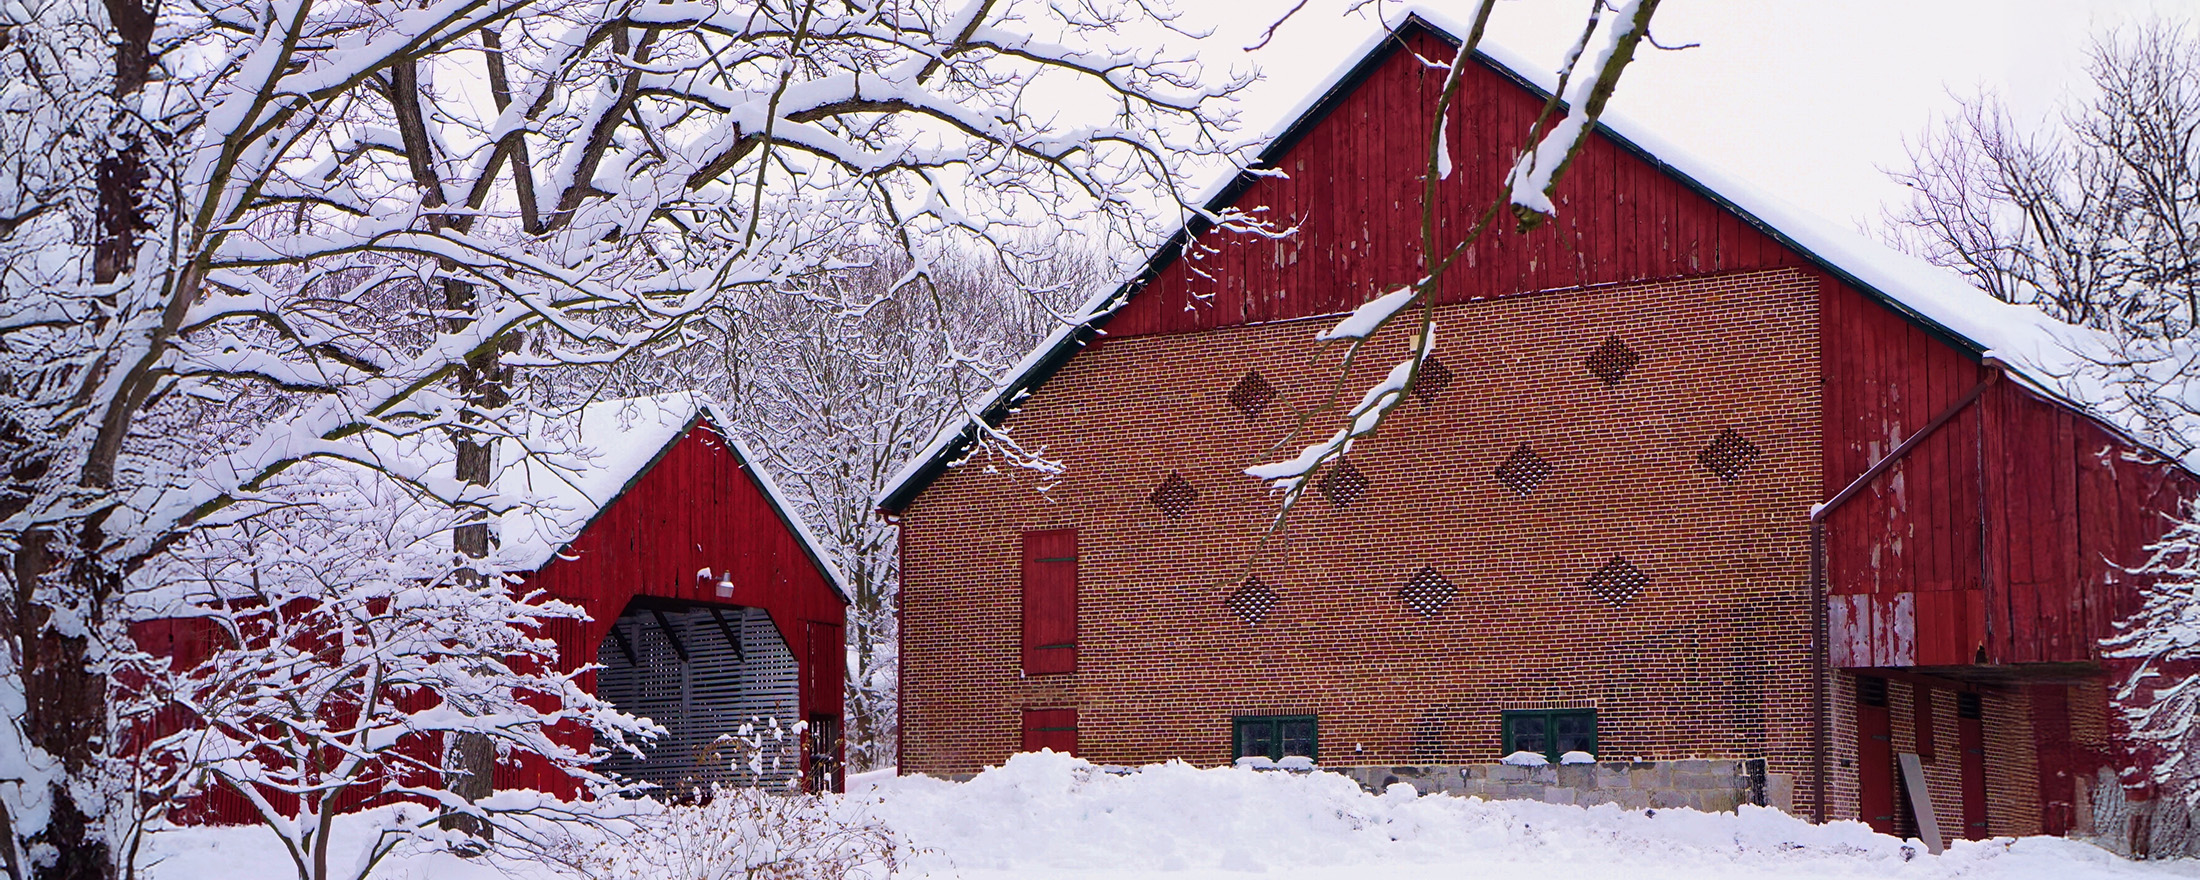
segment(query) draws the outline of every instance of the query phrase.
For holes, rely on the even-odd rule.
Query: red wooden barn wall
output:
[[[2139,581],[2124,570],[2146,560],[2146,546],[2162,537],[2179,502],[2197,488],[2191,476],[2012,378],[1992,383],[1980,397],[1827,518],[1828,591],[1834,598],[1834,663],[1844,666],[1919,666],[2102,661],[2099,641],[2139,606]],[[1988,377],[1989,370],[1848,288],[1828,282],[1821,300],[1827,490],[1836,492]]]
[[[1234,203],[1300,233],[1285,239],[1217,232],[1194,247],[1196,259],[1172,261],[1105,326],[1107,334],[1123,336],[1182,331],[1349,311],[1374,295],[1421,278],[1421,189],[1433,109],[1444,75],[1415,57],[1450,58],[1450,45],[1422,28],[1408,28],[1369,59],[1373,69],[1273,163],[1289,176],[1259,178]],[[1501,221],[1447,272],[1441,294],[1445,302],[1595,284],[1806,265],[1806,260],[1649,162],[1600,135],[1593,137],[1558,186],[1552,222],[1524,236]],[[1439,194],[1445,241],[1454,241],[1501,194],[1498,186],[1542,105],[1539,99],[1498,71],[1480,63],[1469,66],[1446,132],[1455,167]]]
[[[714,427],[699,421],[597,517],[559,558],[528,578],[528,585],[585,609],[589,622],[555,621],[549,629],[567,669],[593,662],[602,639],[631,599],[641,596],[761,608],[769,613],[800,667],[799,710],[804,720],[814,713],[843,714],[845,604],[784,522],[766,493]],[[522,767],[499,783],[571,794],[570,783],[540,768]],[[721,580],[734,585],[730,597],[716,593]],[[588,673],[581,683],[593,690],[594,674]]]

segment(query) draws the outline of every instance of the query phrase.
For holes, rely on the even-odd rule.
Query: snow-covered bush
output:
[[[909,855],[908,845],[855,798],[716,786],[696,804],[647,805],[621,820],[617,835],[574,837],[545,852],[548,859],[591,880],[841,880],[852,878],[887,880]]]

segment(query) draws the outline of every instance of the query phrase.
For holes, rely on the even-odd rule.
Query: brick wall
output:
[[[1598,709],[1600,753],[1609,759],[1771,758],[1771,771],[1807,779],[1811,741],[1807,508],[1821,496],[1815,282],[1802,272],[1780,271],[1507,297],[1440,309],[1438,353],[1453,379],[1431,402],[1410,402],[1351,458],[1370,481],[1363,499],[1339,508],[1312,490],[1272,535],[1276,499],[1241,470],[1292,454],[1337,423],[1315,414],[1303,435],[1287,439],[1301,415],[1348,404],[1405,353],[1398,332],[1369,345],[1342,391],[1335,391],[1342,351],[1311,342],[1331,318],[1112,340],[1082,354],[1031,397],[1007,427],[1019,442],[1067,465],[1051,479],[980,452],[934,484],[903,516],[903,769],[952,774],[999,762],[1018,747],[1020,709],[1077,707],[1081,753],[1102,763],[1227,762],[1232,715],[1317,714],[1323,763],[1484,763],[1498,758],[1500,709],[1574,703]],[[1079,528],[1079,671],[1026,678],[1018,670],[1018,535],[1025,530]],[[1434,567],[1459,593],[1433,617],[1411,611],[1396,594],[1422,567]],[[1583,584],[1617,555],[1649,576],[1639,595],[1615,607]],[[1706,471],[1698,454],[1730,428],[1760,451],[1731,482]],[[1554,470],[1525,497],[1501,485],[1492,474],[1523,441]],[[1251,575],[1273,587],[1281,602],[1255,626],[1232,614],[1224,602]],[[1641,359],[1616,385],[1600,380],[1584,361],[1615,334]],[[1257,370],[1280,396],[1251,418],[1225,399],[1248,369]],[[1166,516],[1147,497],[1173,471],[1200,493],[1183,519]]]

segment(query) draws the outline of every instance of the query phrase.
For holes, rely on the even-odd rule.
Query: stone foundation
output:
[[[1380,792],[1393,783],[1408,783],[1424,794],[1437,792],[1488,799],[1515,799],[1579,805],[1614,804],[1624,809],[1689,808],[1704,811],[1733,811],[1742,803],[1793,811],[1794,781],[1788,774],[1768,773],[1763,758],[1645,762],[1625,762],[1533,767],[1505,765],[1325,766],[1321,770],[1347,775],[1372,792]]]

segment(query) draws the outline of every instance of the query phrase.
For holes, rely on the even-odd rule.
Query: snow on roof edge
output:
[[[2195,468],[2088,403],[2074,398],[2059,380],[2075,371],[2080,349],[2100,350],[2099,333],[2055,320],[2031,306],[2001,302],[1952,272],[1853,233],[1723,172],[1631,120],[1622,109],[1608,108],[1599,118],[1596,131],[1688,183],[1691,187],[1899,312],[1999,362],[2024,383],[2188,471]],[[976,433],[975,421],[1006,410],[1033,385],[1031,374],[1082,331],[1092,330],[1135,294],[1149,273],[1142,269],[1138,277],[1093,298],[1092,304],[1107,304],[1056,330],[1008,373],[985,408],[943,427],[921,453],[905,463],[873,498],[877,508],[891,514],[907,508],[911,483],[929,481],[956,444]],[[1314,116],[1341,93],[1357,85],[1361,69],[1374,63],[1384,43],[1416,24],[1457,46],[1467,29],[1445,13],[1415,3],[1402,7],[1270,128],[1256,164],[1270,164],[1318,120]],[[1500,73],[1547,95],[1556,87],[1556,72],[1543,72],[1508,50],[1484,40],[1475,53]],[[1242,170],[1220,177],[1201,192],[1199,203],[1209,212],[1220,211],[1256,173]],[[1148,270],[1177,247],[1182,231],[1147,261]]]

